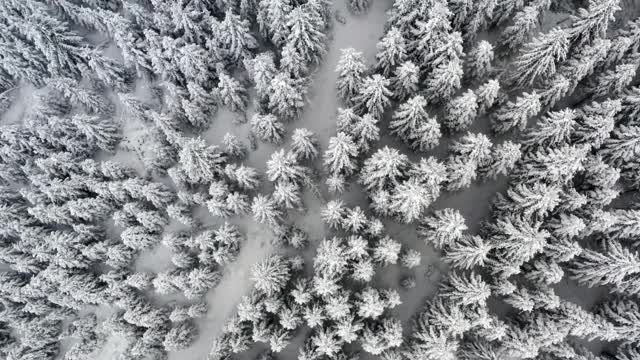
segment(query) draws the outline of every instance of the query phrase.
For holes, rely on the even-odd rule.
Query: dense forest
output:
[[[152,359],[367,360],[640,360],[640,107],[640,4],[632,0],[374,0],[135,0],[1,0],[0,7],[0,358],[11,360]],[[358,35],[374,38],[372,52],[356,40],[353,47],[336,47],[336,40]],[[331,95],[330,108],[319,99],[324,92]]]

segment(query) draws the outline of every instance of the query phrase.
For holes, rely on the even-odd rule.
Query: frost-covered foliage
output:
[[[609,359],[626,360],[639,358],[640,216],[636,200],[640,186],[640,89],[636,86],[640,55],[640,23],[632,3],[615,0],[556,1],[546,0],[394,0],[380,38],[373,40],[375,55],[359,43],[338,53],[332,38],[342,36],[341,16],[327,0],[201,1],[14,0],[0,2],[0,291],[0,357],[10,359],[166,359],[172,351],[188,357],[199,332],[217,328],[203,322],[208,309],[224,308],[204,301],[224,277],[244,276],[252,285],[212,344],[209,360],[229,360],[260,342],[270,349],[258,358],[268,360],[296,349],[298,360],[357,359],[354,348],[385,360]],[[309,108],[336,122],[335,132],[314,122],[297,129],[291,123],[306,114],[306,104],[319,98],[312,81],[337,94],[338,110]],[[247,269],[224,270],[231,266],[246,266],[254,255],[241,252],[242,244],[268,228],[273,241]],[[380,7],[367,0],[347,0],[350,26],[368,22],[366,12]],[[336,61],[336,86],[325,82],[321,61],[328,51]],[[434,288],[425,306],[402,307],[406,296],[421,297]],[[607,353],[598,354],[578,344],[600,343]],[[411,249],[415,234],[427,246],[424,253]],[[154,257],[151,271],[137,260],[139,255]],[[403,289],[378,287],[392,277]],[[412,315],[411,332],[397,315]],[[303,329],[308,332],[302,343],[294,343]],[[432,277],[435,268],[449,272]],[[478,199],[493,199],[488,207]]]

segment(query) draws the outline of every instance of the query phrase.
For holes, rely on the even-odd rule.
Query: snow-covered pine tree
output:
[[[299,160],[314,160],[318,153],[318,148],[317,139],[314,133],[305,128],[298,128],[293,131],[291,138],[292,140],[291,146],[291,151],[295,156]]]
[[[570,34],[572,42],[579,46],[590,42],[599,37],[605,37],[610,21],[614,20],[615,13],[621,9],[619,5],[620,0],[611,0],[601,1],[589,0],[587,9],[583,8],[579,9],[577,15],[572,17],[572,23],[568,30]]]
[[[250,58],[250,52],[257,47],[257,42],[250,30],[250,22],[239,15],[235,14],[233,10],[229,8],[225,12],[223,21],[219,21],[212,17],[211,29],[214,36],[208,40],[208,47],[219,58],[224,59],[232,63],[240,61],[245,58]]]
[[[269,96],[268,107],[278,118],[292,120],[297,119],[300,115],[306,100],[307,88],[307,79],[303,78],[293,78],[288,73],[280,72],[274,76],[270,83],[269,90]]]
[[[467,228],[465,221],[459,211],[450,208],[442,210],[437,210],[431,215],[423,218],[418,229],[418,233],[427,244],[431,244],[440,250],[446,246],[450,246],[461,239]]]
[[[252,131],[260,140],[274,144],[278,144],[282,142],[285,129],[281,121],[279,121],[277,117],[272,114],[263,114],[255,113],[250,122]]]
[[[379,74],[375,74],[367,77],[362,81],[358,94],[354,97],[355,109],[358,114],[370,113],[374,118],[378,119],[382,118],[384,111],[389,107],[392,94],[389,89],[390,81],[386,78]]]
[[[247,101],[248,100],[246,90],[239,81],[224,73],[219,73],[218,78],[217,93],[223,106],[227,106],[232,112],[242,112],[245,110]]]
[[[391,88],[394,98],[400,101],[406,100],[418,91],[419,76],[420,68],[411,61],[406,61],[395,68],[394,75],[391,79]]]
[[[485,40],[481,40],[466,57],[466,65],[467,69],[466,74],[470,79],[479,80],[490,74],[493,69],[492,66],[492,62],[494,59],[494,50],[492,44]]]
[[[427,100],[434,102],[445,102],[460,88],[463,75],[462,61],[456,57],[454,59],[440,64],[431,72],[426,81],[426,88]]]
[[[407,49],[406,41],[403,36],[403,35],[399,29],[393,27],[388,30],[376,46],[378,51],[376,55],[377,62],[376,66],[376,70],[386,77],[389,77],[394,69],[406,60],[407,54]]]
[[[446,108],[446,115],[443,120],[443,123],[448,130],[453,131],[462,131],[467,129],[471,124],[477,115],[478,101],[477,97],[473,91],[469,89],[465,92],[447,103]]]
[[[340,132],[334,137],[330,138],[328,148],[323,155],[323,162],[325,167],[332,173],[350,175],[356,170],[356,165],[355,161],[358,154],[358,147],[353,141],[352,137],[346,134]]]
[[[539,96],[535,91],[531,93],[523,93],[514,101],[510,101],[505,105],[498,109],[493,117],[493,122],[492,127],[495,132],[500,133],[504,133],[512,129],[516,128],[520,130],[524,130],[530,118],[531,118],[539,113],[541,109],[541,105],[539,100]]]
[[[290,270],[286,259],[278,255],[271,255],[268,258],[253,266],[251,270],[251,278],[255,283],[255,288],[268,296],[279,293],[286,285],[290,278]]]
[[[286,25],[289,31],[286,41],[300,54],[307,63],[319,63],[321,58],[326,51],[326,36],[323,31],[326,25],[322,15],[316,11],[311,6],[311,2],[302,6],[294,7],[286,16]]]
[[[541,35],[525,46],[514,62],[514,68],[511,79],[517,87],[527,87],[532,85],[539,79],[552,76],[556,71],[556,64],[565,60],[569,50],[569,40],[570,34],[564,29],[555,28],[547,33]]]
[[[367,70],[362,52],[357,51],[352,48],[341,49],[341,54],[336,69],[338,76],[336,82],[338,97],[351,106],[355,103],[355,97],[360,90]]]
[[[488,81],[482,85],[475,91],[478,101],[478,113],[484,113],[495,104],[499,96],[500,90],[500,84],[497,80],[493,79]]]
[[[500,175],[507,176],[515,166],[521,155],[520,145],[511,141],[506,141],[501,144],[494,146],[491,152],[491,161],[478,169],[482,177],[493,179]]]

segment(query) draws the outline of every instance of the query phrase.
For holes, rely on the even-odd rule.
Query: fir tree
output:
[[[494,59],[494,49],[490,42],[483,40],[478,42],[477,46],[468,54],[466,62],[467,72],[470,79],[481,79],[490,74],[493,69],[491,64]]]
[[[580,45],[591,42],[598,37],[605,37],[609,24],[614,18],[614,14],[621,9],[618,5],[619,0],[609,0],[601,2],[590,0],[587,9],[580,8],[577,15],[573,17],[573,21],[569,30],[572,41]]]
[[[609,138],[612,130],[613,132],[615,121],[615,115],[621,110],[620,100],[606,100],[602,102],[593,102],[581,108],[578,117],[574,133],[574,142],[578,144],[590,145],[594,148],[599,148],[605,140]]]
[[[484,266],[492,246],[480,237],[478,236],[465,235],[450,245],[445,252],[443,259],[445,262],[453,266],[462,270],[469,270],[476,266]]]
[[[483,305],[491,294],[489,286],[482,280],[480,276],[472,273],[467,276],[453,272],[445,283],[441,288],[441,296],[442,296],[456,303],[459,303],[465,306],[477,304]]]
[[[266,173],[268,181],[277,182],[283,182],[300,183],[306,175],[306,170],[303,166],[299,165],[297,160],[293,152],[287,152],[283,149],[280,149],[272,154],[270,159],[266,162],[267,168]]]
[[[284,125],[278,120],[276,116],[269,114],[261,115],[263,114],[255,113],[250,122],[253,133],[260,139],[263,141],[275,144],[281,143],[284,135]]]
[[[393,94],[398,101],[403,101],[407,99],[412,95],[417,92],[419,80],[419,67],[410,61],[406,61],[400,64],[395,68],[394,75],[391,79],[391,87]]]
[[[366,160],[360,175],[360,181],[366,188],[369,192],[375,189],[383,189],[398,183],[398,179],[406,174],[409,163],[408,157],[395,149],[385,147],[379,150]]]
[[[272,53],[268,52],[264,52],[255,56],[254,58],[245,60],[244,63],[246,69],[249,76],[255,85],[255,88],[259,96],[263,98],[268,96],[268,91],[270,83],[276,73],[276,67],[274,63],[274,58]]]
[[[383,76],[388,77],[394,69],[406,60],[407,53],[406,48],[406,42],[400,30],[392,27],[386,33],[378,43],[376,47],[378,51],[376,55],[377,63],[376,68]]]
[[[531,86],[537,79],[553,75],[556,71],[556,64],[566,59],[569,48],[569,34],[565,30],[556,28],[547,33],[540,36],[526,46],[514,63],[514,71],[512,79],[517,86],[522,87]]]
[[[570,140],[575,126],[576,112],[571,109],[566,109],[560,111],[548,113],[537,122],[535,127],[525,131],[522,143],[528,147],[555,147],[567,144]]]
[[[268,105],[271,111],[280,118],[292,120],[299,117],[305,102],[307,92],[305,84],[306,80],[302,79],[292,78],[289,74],[283,73],[277,73],[270,82],[269,93],[269,98]]]
[[[441,64],[437,66],[427,79],[426,85],[427,99],[432,102],[447,101],[460,87],[463,74],[463,70],[461,62],[458,58],[452,60]]]
[[[497,80],[493,79],[488,81],[482,85],[475,91],[478,101],[478,105],[479,113],[484,113],[495,104],[498,98],[500,89],[500,84]]]
[[[218,95],[223,105],[229,107],[230,110],[236,112],[240,112],[245,110],[247,101],[247,96],[246,91],[239,81],[224,73],[220,73],[218,76]]]
[[[509,102],[498,110],[493,118],[493,130],[499,133],[503,133],[515,128],[523,131],[527,125],[529,119],[539,113],[541,109],[541,105],[539,99],[539,95],[535,92],[531,93],[524,93],[517,98],[515,102]]]
[[[472,90],[467,90],[466,92],[447,103],[446,108],[446,115],[444,119],[444,124],[446,128],[452,131],[462,131],[467,129],[471,124],[477,115],[478,102],[477,97]]]
[[[602,252],[589,249],[584,249],[577,259],[573,261],[572,266],[570,270],[572,278],[576,280],[580,283],[589,286],[616,285],[620,284],[630,275],[637,274],[640,270],[640,262],[638,258],[638,254],[624,247],[619,241],[614,240],[610,240],[603,243]]]
[[[249,21],[236,14],[229,8],[225,13],[224,19],[221,21],[213,20],[211,28],[213,36],[209,41],[208,45],[211,50],[218,53],[221,58],[229,59],[227,60],[232,63],[248,57],[250,51],[257,47],[257,43],[250,31],[249,26]]]
[[[317,140],[314,133],[304,128],[298,128],[293,131],[292,136],[291,151],[295,156],[299,160],[314,160],[318,153],[317,144]]]
[[[461,214],[457,211],[452,209],[436,210],[432,215],[424,218],[421,222],[418,232],[423,238],[426,243],[431,243],[437,248],[442,248],[448,245],[452,245],[462,237],[463,233],[467,228],[465,221]]]
[[[364,76],[366,71],[366,67],[363,54],[352,48],[347,48],[345,49],[341,49],[341,55],[336,68],[338,76],[336,83],[339,98],[340,98],[348,104],[354,104],[354,98],[359,91],[362,85]]]
[[[306,62],[313,63],[319,63],[320,58],[326,51],[325,46],[326,36],[323,32],[325,24],[320,14],[312,10],[308,6],[298,6],[288,13],[286,17],[286,25],[289,30],[287,37],[287,43],[291,45],[296,51],[302,55]]]
[[[360,90],[354,99],[358,113],[370,113],[374,118],[381,119],[385,109],[389,107],[390,103],[389,97],[393,94],[389,91],[390,81],[378,73],[373,75],[365,78],[360,86]]]
[[[510,141],[505,141],[505,142],[494,147],[491,154],[491,162],[479,169],[482,176],[493,179],[500,175],[509,175],[510,171],[515,167],[517,161],[520,159],[521,155],[520,144],[516,144]]]
[[[329,146],[323,157],[324,166],[332,173],[339,173],[347,175],[351,175],[356,169],[355,159],[358,154],[358,149],[355,143],[353,142],[352,137],[343,133],[339,133],[334,137],[330,138],[329,142]]]
[[[285,259],[277,255],[273,255],[252,267],[251,272],[251,278],[255,283],[256,289],[269,296],[280,292],[289,280],[290,276],[290,271]]]
[[[220,152],[216,146],[208,146],[204,140],[200,138],[193,138],[185,140],[179,155],[179,160],[182,168],[191,182],[198,183],[205,183],[212,180],[222,172],[222,165],[226,159],[224,154]]]
[[[282,219],[282,212],[278,207],[274,199],[268,196],[258,195],[255,196],[251,205],[251,209],[254,218],[257,222],[269,225],[273,228],[277,228]]]

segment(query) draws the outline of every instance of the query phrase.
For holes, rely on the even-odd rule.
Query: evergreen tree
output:
[[[271,111],[280,118],[289,120],[298,118],[300,115],[305,102],[307,90],[306,91],[305,79],[292,78],[289,74],[283,73],[277,73],[270,82],[269,93],[269,97],[268,106]]]
[[[515,166],[517,161],[520,159],[521,155],[520,144],[516,144],[510,141],[505,141],[504,143],[494,146],[491,153],[491,161],[486,166],[480,167],[479,172],[485,177],[493,179],[500,175],[508,175]]]
[[[500,84],[497,80],[493,79],[488,81],[482,85],[475,91],[478,101],[478,105],[479,113],[484,113],[495,104],[498,98],[500,89]]]
[[[518,128],[520,130],[524,130],[527,125],[529,119],[539,113],[541,109],[540,98],[536,92],[524,93],[517,98],[515,102],[509,102],[504,106],[498,109],[493,119],[492,127],[495,132],[500,133],[506,132],[514,128]]]
[[[555,28],[535,39],[524,47],[514,64],[514,71],[512,76],[512,80],[516,86],[522,87],[531,86],[536,80],[553,75],[556,71],[556,64],[566,59],[569,48],[569,40],[570,34],[563,29]]]
[[[273,54],[269,52],[264,52],[255,56],[254,58],[245,60],[244,63],[245,68],[248,74],[255,86],[256,91],[261,98],[264,98],[268,96],[268,91],[270,83],[276,73],[276,68]]]
[[[293,131],[292,136],[291,151],[295,156],[299,160],[314,160],[318,153],[318,148],[317,140],[314,133],[304,128],[298,128]]]
[[[290,271],[285,259],[277,255],[272,255],[251,268],[251,278],[255,283],[256,289],[269,296],[279,293],[286,285],[290,278]]]
[[[606,72],[598,74],[591,82],[587,90],[594,97],[602,97],[620,94],[625,88],[631,84],[636,74],[639,65],[638,58],[634,57],[620,64],[616,65],[615,70],[607,70]]]
[[[435,247],[440,249],[453,244],[463,237],[463,233],[467,228],[464,218],[458,211],[452,209],[436,210],[431,216],[428,216],[421,220],[420,226],[418,230],[419,235],[423,238],[426,243],[432,243]]]
[[[231,63],[239,61],[245,58],[249,58],[250,51],[256,48],[257,44],[256,40],[251,33],[249,21],[234,13],[232,9],[227,9],[222,21],[213,20],[211,26],[211,33],[215,35],[208,41],[208,47],[221,58],[226,59]]]
[[[406,60],[407,53],[406,48],[406,42],[400,30],[393,27],[388,30],[376,46],[378,51],[376,55],[377,62],[376,69],[385,77],[389,77],[394,69]]]
[[[461,304],[465,306],[477,304],[483,305],[491,294],[489,286],[483,281],[479,275],[472,273],[466,276],[455,272],[453,272],[441,288],[441,296],[448,299],[453,302]]]
[[[350,136],[340,132],[334,137],[330,138],[328,149],[323,155],[323,162],[325,167],[332,173],[336,173],[350,175],[356,170],[355,158],[358,156],[358,148]]]
[[[443,259],[445,262],[453,266],[462,270],[469,270],[476,266],[483,266],[487,260],[489,252],[493,247],[479,236],[464,235],[450,245],[445,252]]]
[[[393,94],[389,91],[390,81],[378,73],[373,75],[365,78],[360,86],[360,90],[354,99],[357,111],[362,114],[369,113],[375,118],[381,119],[385,109],[389,107],[390,103],[389,97]]]
[[[613,240],[603,241],[602,252],[589,249],[584,249],[577,259],[573,261],[570,269],[571,277],[581,283],[590,287],[608,285],[617,285],[622,283],[629,276],[640,272],[640,262],[637,253],[625,248],[619,241]]]
[[[204,140],[200,138],[192,138],[184,140],[179,156],[179,160],[182,168],[191,182],[198,183],[205,183],[213,180],[218,175],[222,173],[222,166],[226,159],[225,155],[219,151],[216,146],[208,146]]]
[[[407,156],[392,148],[385,147],[380,149],[365,161],[360,176],[360,181],[369,192],[375,189],[383,189],[398,183],[398,179],[406,174],[407,169],[409,165],[409,160]]]
[[[324,223],[328,225],[331,228],[336,228],[342,223],[345,212],[345,208],[343,203],[339,200],[331,200],[325,206],[321,213],[321,217]]]
[[[270,159],[266,162],[267,168],[266,173],[268,181],[275,182],[283,182],[300,183],[306,175],[306,170],[303,166],[299,165],[297,160],[293,152],[287,152],[283,149],[280,149],[272,154]]]
[[[373,253],[372,255],[373,259],[386,265],[389,264],[396,264],[398,260],[401,248],[401,244],[386,236],[379,241],[373,249]]]
[[[364,153],[369,152],[372,144],[379,140],[380,136],[379,131],[379,127],[377,126],[378,120],[369,114],[365,114],[357,119],[353,126],[352,133],[356,139],[356,144],[358,147],[360,153]]]
[[[465,25],[465,32],[466,40],[473,40],[477,35],[477,33],[485,29],[489,25],[489,21],[493,18],[494,11],[496,7],[497,1],[495,0],[481,0],[474,3],[471,11]]]
[[[535,30],[539,23],[540,19],[540,8],[532,4],[522,8],[513,15],[513,23],[504,29],[499,40],[501,46],[507,54],[518,50],[527,40],[533,30]]]
[[[359,52],[352,48],[347,48],[345,49],[341,49],[341,54],[336,69],[338,76],[336,82],[338,97],[348,104],[354,104],[354,98],[359,91],[362,85],[364,76],[366,71],[366,66],[362,52]]]
[[[394,193],[390,197],[388,206],[390,211],[398,215],[401,220],[406,223],[410,223],[420,218],[435,198],[432,194],[431,187],[412,177],[407,180],[402,182],[396,186]]]
[[[239,81],[224,73],[220,73],[218,76],[219,81],[217,86],[218,94],[223,105],[229,107],[230,110],[234,112],[240,112],[245,110],[247,101],[247,97],[246,90]]]
[[[308,63],[319,63],[320,58],[326,51],[326,36],[323,32],[325,25],[324,21],[319,13],[310,8],[310,5],[296,7],[286,15],[286,25],[289,30],[287,37],[287,43],[291,45]]]
[[[268,196],[258,195],[254,197],[251,207],[254,219],[260,223],[266,224],[273,228],[277,228],[282,219],[282,212],[278,207],[274,199]]]
[[[406,61],[400,64],[395,68],[394,75],[391,79],[391,87],[393,95],[398,101],[403,101],[407,99],[418,91],[419,75],[419,67],[410,61]]]
[[[197,328],[193,324],[189,322],[182,322],[171,328],[164,338],[163,344],[164,348],[169,351],[175,351],[179,350],[184,349],[191,345],[195,340],[197,332]]]
[[[578,116],[574,134],[574,142],[578,144],[590,145],[594,148],[599,148],[605,140],[609,138],[615,124],[615,115],[621,110],[620,100],[606,100],[602,102],[593,102],[581,108]]]
[[[472,90],[467,90],[466,92],[447,103],[446,108],[446,115],[444,119],[444,124],[450,131],[461,131],[466,130],[477,116],[477,112],[478,102],[477,97]]]
[[[594,39],[591,44],[587,44],[581,47],[576,49],[574,54],[561,66],[560,71],[564,76],[571,80],[571,93],[578,84],[578,83],[593,73],[594,69],[604,60],[611,46],[611,41],[607,39]]]
[[[255,113],[250,122],[251,124],[252,131],[260,140],[275,144],[281,143],[284,135],[284,125],[278,120],[276,116],[269,114],[261,115],[263,114]]]
[[[577,16],[572,16],[573,20],[569,31],[572,41],[578,45],[589,43],[596,38],[605,36],[610,22],[614,19],[614,14],[621,9],[619,6],[619,0],[609,0],[601,2],[590,0],[587,9],[579,8]]]
[[[494,59],[494,49],[490,42],[482,39],[468,55],[466,60],[467,72],[470,79],[481,79],[490,74],[493,69],[491,64]]]
[[[461,62],[458,58],[452,60],[438,65],[428,77],[426,83],[427,100],[434,102],[445,101],[449,99],[460,87],[463,74],[463,70]]]
[[[571,138],[575,126],[576,112],[571,109],[565,109],[555,112],[549,112],[536,123],[536,126],[525,131],[522,143],[527,147],[537,148],[538,147],[556,147],[568,144]]]
[[[396,134],[413,148],[421,151],[425,151],[438,145],[441,134],[439,125],[435,118],[431,117],[426,111],[427,102],[422,96],[418,95],[401,104],[394,114],[392,120],[389,125],[392,134]]]

